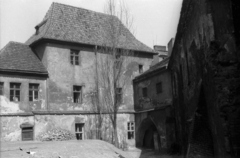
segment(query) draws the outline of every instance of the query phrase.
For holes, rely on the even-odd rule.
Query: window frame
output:
[[[162,82],[158,82],[157,84],[156,82],[156,94],[159,94],[163,92],[162,86]]]
[[[77,140],[84,140],[84,123],[75,123],[75,133]],[[78,139],[78,134],[79,136],[80,139]],[[80,129],[82,130],[77,130]],[[77,128],[78,127],[80,128]]]
[[[29,101],[31,102],[40,100],[39,99],[39,84],[37,83],[29,83]],[[32,95],[30,95],[30,94],[31,91]],[[34,87],[35,85],[37,87]],[[31,98],[30,100],[30,96],[31,96]],[[38,96],[37,97],[37,98],[34,97]],[[31,87],[32,85],[33,87]]]
[[[141,64],[138,65],[140,75],[142,72],[143,74],[143,65]]]
[[[73,66],[77,65],[80,65],[80,51],[75,49],[70,49],[70,61],[71,65],[75,65]]]
[[[20,102],[21,100],[21,83],[13,82],[10,83],[10,90],[9,91],[10,95],[9,93],[10,99],[10,101],[13,102]],[[19,99],[17,100],[15,99],[17,95],[16,94],[18,90],[19,92],[19,97],[18,95]],[[12,90],[13,92],[13,97],[11,94]],[[11,86],[12,84],[13,86],[14,87]]]
[[[2,95],[3,97],[4,93],[4,82],[0,82],[0,95]]]
[[[135,122],[134,121],[130,121],[128,122],[127,123],[127,136],[128,140],[135,139]]]
[[[142,90],[142,97],[148,97],[148,88],[147,87],[143,87]]]
[[[83,100],[82,96],[83,90],[83,86],[75,85],[73,85],[73,103],[80,104],[82,104]],[[75,99],[75,94],[78,94],[78,98]],[[80,90],[77,90],[77,88],[80,88]]]
[[[122,88],[118,87],[116,89],[116,96],[117,102],[118,104],[122,104],[123,100],[123,94],[122,96],[123,93]]]

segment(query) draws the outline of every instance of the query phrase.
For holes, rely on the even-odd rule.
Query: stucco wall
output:
[[[88,110],[91,105],[91,101],[88,95],[95,90],[96,64],[96,59],[99,59],[99,56],[106,56],[106,54],[99,53],[95,53],[94,49],[80,46],[73,46],[54,44],[46,44],[35,48],[35,50],[42,61],[46,67],[49,73],[49,78],[48,82],[49,90],[48,88],[49,100],[49,110],[58,110],[62,111],[67,110]],[[134,57],[132,56],[128,58],[128,63],[125,67],[125,75],[127,76],[126,83],[126,88],[123,93],[123,103],[120,109],[133,109],[133,96],[132,79],[137,75],[139,75],[138,65],[140,64],[143,65],[143,70],[147,70],[152,61],[152,57],[139,57],[141,56]],[[77,104],[73,103],[73,92],[72,94],[73,85],[78,85],[83,86],[83,104]],[[80,50],[80,65],[71,66],[70,59],[70,49],[75,49]]]
[[[166,71],[165,71],[153,76],[151,76],[143,80],[138,81],[135,83],[134,84],[134,99],[135,109],[141,110],[142,109],[148,109],[154,107],[159,107],[167,104],[171,104],[172,100],[172,96],[171,79],[170,72]],[[156,88],[156,84],[158,83],[161,82],[162,84],[162,92],[158,94],[157,93]],[[148,97],[146,98],[145,96],[143,99],[142,88],[147,87],[147,93]]]
[[[8,113],[19,113],[30,112],[34,110],[45,110],[47,105],[46,100],[46,79],[39,78],[35,77],[30,77],[10,76],[5,76],[1,75],[0,78],[0,82],[4,82],[4,95],[0,97],[0,105],[1,114]],[[17,83],[21,83],[20,92],[20,102],[10,101],[10,83],[12,82]],[[39,84],[39,96],[38,94],[39,99],[36,101],[29,101],[29,84],[31,83],[35,83]]]

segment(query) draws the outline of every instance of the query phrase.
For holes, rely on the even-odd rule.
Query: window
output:
[[[77,50],[71,50],[70,52],[70,56],[71,64],[74,65],[79,65],[79,51]]]
[[[73,86],[73,102],[76,103],[82,103],[82,86]]]
[[[134,139],[134,122],[128,122],[128,128],[127,126],[128,132],[128,139]]]
[[[143,73],[143,65],[139,65],[139,73]]]
[[[162,93],[162,82],[160,82],[156,84],[156,90],[157,94]]]
[[[143,87],[145,88],[142,88],[142,93],[143,97],[147,97],[147,87]]]
[[[10,101],[20,101],[20,89],[21,83],[10,83]]]
[[[75,123],[75,131],[77,140],[83,140],[83,128],[84,124],[82,123]]]
[[[22,140],[24,141],[33,140],[33,127],[24,127],[26,128],[22,128]]]
[[[2,82],[0,82],[0,95],[3,95],[4,93],[4,83]]]
[[[39,84],[29,84],[29,101],[34,101],[38,100],[38,94],[39,88]]]
[[[121,104],[122,102],[122,88],[117,88],[116,91],[116,95],[117,103]]]

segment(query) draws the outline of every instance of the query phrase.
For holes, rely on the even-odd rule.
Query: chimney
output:
[[[157,51],[164,51],[165,53],[166,49],[166,46],[154,45],[154,50]]]
[[[174,38],[170,38],[172,39],[168,42],[168,56],[171,56],[172,51],[174,43]]]

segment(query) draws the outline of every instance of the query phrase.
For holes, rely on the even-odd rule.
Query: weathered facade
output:
[[[24,76],[25,71],[19,74],[13,73],[15,77],[10,79],[9,73],[0,75],[0,82],[4,84],[4,92],[1,96],[1,108],[12,108],[12,104],[16,105],[17,109],[12,109],[11,113],[1,111],[1,141],[14,141],[22,139],[21,128],[22,123],[33,125],[33,138],[35,139],[42,133],[54,128],[63,128],[75,133],[77,123],[82,127],[82,139],[92,139],[96,138],[108,141],[112,141],[112,126],[106,111],[96,111],[92,101],[92,97],[96,89],[96,63],[101,56],[107,56],[97,49],[103,45],[109,46],[104,37],[108,31],[107,21],[109,17],[108,15],[70,6],[53,3],[42,22],[36,26],[36,33],[28,40],[24,46],[32,49],[32,54],[37,56],[39,61],[47,72],[44,79],[37,77],[33,74],[32,77]],[[125,75],[127,79],[126,83],[127,87],[122,93],[122,103],[119,109],[117,121],[118,134],[120,143],[125,142],[130,146],[135,146],[135,135],[128,140],[127,136],[130,124],[135,122],[134,115],[132,79],[141,71],[148,69],[152,61],[154,53],[152,49],[149,48],[140,42],[125,28],[124,32],[120,37],[119,49],[131,50],[132,54],[128,58],[129,62],[125,67]],[[26,99],[17,100],[13,102],[9,100],[9,83],[16,82],[21,83],[21,97]],[[33,82],[39,84],[38,91],[38,98],[30,103],[28,93],[29,89],[28,85]],[[98,124],[98,119],[100,115],[103,121],[100,127]],[[130,132],[135,131],[133,127]],[[100,136],[97,134],[101,131]],[[7,68],[6,72],[10,71]],[[3,52],[0,56],[2,58]],[[0,51],[4,52],[4,49]]]
[[[175,42],[169,64],[169,67],[172,72],[173,96],[173,103],[175,111],[176,121],[176,127],[177,141],[181,148],[181,153],[190,157],[239,157],[240,151],[239,136],[240,132],[239,93],[240,82],[239,59],[240,54],[239,43],[240,36],[239,35],[239,7],[240,9],[239,1],[233,0],[184,0],[182,6],[181,14],[176,35]]]
[[[168,60],[169,62],[168,52],[163,49],[154,59],[153,63],[149,70],[138,76],[133,80],[134,92],[134,107],[136,111],[135,117],[136,127],[136,146],[140,147],[151,148],[164,152],[169,150],[171,146],[175,140],[174,126],[172,106],[172,99],[171,76],[169,70],[167,70]],[[166,58],[160,60],[159,58]]]

